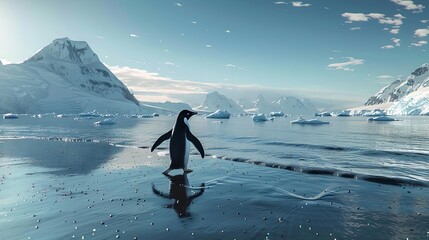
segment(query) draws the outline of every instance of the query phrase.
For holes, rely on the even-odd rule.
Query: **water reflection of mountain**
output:
[[[38,167],[49,168],[48,172],[61,175],[64,174],[87,174],[96,169],[101,165],[106,162],[115,154],[123,150],[122,149],[105,143],[83,142],[73,142],[46,140],[30,139],[15,139],[13,140],[7,140],[0,142],[0,153],[3,158],[18,158],[23,160],[27,163]],[[3,161],[2,166],[10,164],[15,164],[14,162],[4,163]]]

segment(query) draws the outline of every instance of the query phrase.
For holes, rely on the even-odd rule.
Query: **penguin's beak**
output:
[[[193,115],[197,115],[199,113],[195,112],[191,112],[192,117]]]

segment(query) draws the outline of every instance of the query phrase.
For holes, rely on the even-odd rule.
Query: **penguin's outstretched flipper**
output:
[[[186,131],[186,136],[189,141],[193,143],[193,144],[197,149],[201,155],[201,156],[203,159],[205,155],[203,147],[200,141],[190,132],[189,128],[187,128]]]
[[[154,144],[151,148],[151,152],[163,142],[166,140],[171,138],[172,134],[172,130],[169,131],[158,138]]]

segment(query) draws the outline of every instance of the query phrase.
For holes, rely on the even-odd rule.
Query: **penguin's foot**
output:
[[[169,168],[162,173],[162,174],[166,175],[172,170]]]
[[[185,169],[182,170],[186,173],[189,173],[193,171],[193,170],[185,168]]]

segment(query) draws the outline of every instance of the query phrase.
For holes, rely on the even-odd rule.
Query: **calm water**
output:
[[[271,122],[255,123],[248,117],[234,117],[221,123],[198,116],[190,120],[191,130],[201,141],[209,157],[264,165],[311,174],[320,174],[362,179],[382,183],[394,184],[429,185],[429,151],[426,146],[429,141],[429,117],[403,117],[402,121],[383,123],[370,123],[363,117],[335,118],[324,118],[331,124],[319,126],[290,125],[291,118],[278,118]],[[173,126],[176,117],[168,116],[139,119],[127,118],[120,116],[116,117],[117,124],[112,126],[96,126],[92,123],[101,119],[75,120],[71,117],[65,118],[55,118],[51,116],[36,118],[29,116],[20,116],[19,119],[0,119],[0,140],[6,141],[12,138],[39,138],[57,141],[100,141],[128,147],[150,147],[157,138]],[[160,147],[168,147],[167,142]]]

